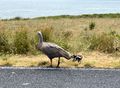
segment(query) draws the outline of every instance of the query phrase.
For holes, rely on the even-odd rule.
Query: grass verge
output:
[[[81,67],[84,68],[120,68],[120,59],[119,55],[117,58],[117,56],[115,57],[110,54],[101,53],[96,51],[97,52],[90,52],[82,53],[82,54],[84,57],[82,61],[80,62],[82,63],[74,62],[71,60],[67,60],[63,58],[61,58],[61,62],[60,67],[65,67],[74,68],[78,67],[77,68]],[[1,58],[0,61],[0,66],[13,66],[22,67],[20,66],[25,67],[36,67],[34,66],[46,67],[50,65],[50,61],[49,61],[48,57],[47,57],[44,55],[39,55],[35,56],[29,55],[30,56],[22,55],[6,55],[8,56],[4,56],[0,57]],[[54,68],[57,64],[58,59],[56,58],[54,59],[53,60],[53,66]]]

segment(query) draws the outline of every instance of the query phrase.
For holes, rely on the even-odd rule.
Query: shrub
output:
[[[105,52],[110,53],[114,52],[114,38],[115,37],[104,34],[102,34],[100,37],[100,43],[98,47],[99,50]]]
[[[104,52],[111,53],[115,51],[114,46],[114,37],[104,33],[102,35],[94,36],[91,37],[90,43],[91,43],[89,48],[93,50],[96,50]]]
[[[38,35],[36,34],[31,37],[30,35],[29,40],[29,44],[30,42],[29,49],[29,53],[33,55],[41,54],[40,53],[39,51],[38,53],[37,47],[36,47],[39,41]]]
[[[8,41],[7,36],[4,32],[1,32],[0,35],[0,52],[4,53],[8,53],[9,51],[10,50]]]
[[[113,36],[115,36],[117,34],[116,31],[111,31],[109,34]]]
[[[97,50],[98,47],[101,41],[100,42],[100,37],[99,37],[96,35],[92,35],[90,40],[90,44],[89,49],[92,50]]]
[[[95,27],[95,23],[93,22],[92,21],[89,25],[89,30],[93,30]]]
[[[21,20],[23,18],[19,17],[15,17],[11,19],[8,20]]]
[[[27,35],[27,31],[18,31],[20,32],[16,32],[14,40],[14,44],[15,50],[14,52],[18,54],[27,54],[27,52],[28,52],[30,47],[29,46],[29,40]]]

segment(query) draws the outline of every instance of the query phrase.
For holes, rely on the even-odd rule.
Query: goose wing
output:
[[[47,56],[48,54],[51,58],[58,57],[65,57],[66,59],[70,59],[71,58],[71,54],[59,46],[53,43],[48,43],[44,42],[43,47],[42,46],[43,51]]]

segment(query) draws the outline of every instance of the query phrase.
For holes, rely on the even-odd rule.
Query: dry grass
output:
[[[8,42],[6,42],[0,41],[4,43],[4,47],[5,47],[3,50],[5,53],[9,51],[11,54],[11,52],[20,54],[22,53],[26,53],[30,52],[31,53],[35,53],[35,51],[34,47],[36,44],[38,40],[37,41],[37,36],[36,32],[38,31],[42,31],[43,32],[44,40],[56,43],[65,49],[69,50],[70,52],[74,52],[76,53],[81,51],[82,50],[88,50],[91,44],[102,41],[100,37],[100,33],[102,35],[106,34],[103,39],[105,39],[103,41],[107,41],[107,39],[111,38],[109,34],[112,32],[114,32],[119,35],[120,35],[120,29],[119,31],[120,25],[120,18],[82,18],[74,19],[66,18],[63,18],[59,19],[45,19],[27,20],[18,20],[4,21],[0,21],[0,32],[4,31],[3,32],[7,37]],[[92,41],[96,35],[100,39],[95,41],[90,42],[92,35],[93,37]],[[90,26],[91,23],[94,23],[94,29],[90,30],[89,26]],[[104,48],[102,45],[107,42],[103,42],[99,48],[100,48],[99,50],[103,49]],[[120,46],[120,43],[118,43],[117,42],[116,46]],[[97,44],[95,48],[93,46],[93,49],[98,48],[98,46]],[[22,45],[24,48],[24,50],[21,50]],[[114,45],[115,44],[112,45],[112,49]],[[116,38],[116,36],[112,37],[115,38]],[[10,44],[10,50],[9,47],[8,47]],[[106,48],[105,50],[103,50],[105,53]],[[27,31],[26,32],[26,33],[23,32]],[[120,41],[120,38],[119,40],[118,42]],[[20,41],[17,40],[19,39]],[[115,40],[111,41],[112,42]],[[1,36],[3,36],[2,34]],[[94,34],[95,36],[93,36]]]
[[[71,60],[67,60],[63,58],[61,58],[61,62],[60,67],[72,67],[70,68],[79,67],[85,67],[89,68],[93,67],[100,68],[120,68],[120,59],[119,55],[118,57],[115,57],[110,54],[101,53],[96,51],[97,52],[88,52],[80,53],[78,54],[82,54],[84,57],[82,61],[80,62],[82,63],[74,62]],[[50,62],[48,58],[44,55],[32,56],[14,55],[14,56],[12,55],[10,56],[6,56],[6,58],[1,58],[0,61],[0,65],[3,66],[17,66],[22,67],[20,66],[29,67],[32,66],[30,67],[37,66],[46,67],[50,65]],[[53,66],[55,67],[57,65],[57,61],[58,59],[56,58],[54,59],[53,60]]]
[[[85,57],[83,61],[82,62],[81,66],[84,67],[88,67],[86,66],[91,67],[104,68],[115,68],[120,65],[119,61],[120,63],[120,57],[114,57],[110,54],[108,54],[97,52],[93,52],[91,53],[87,53],[87,55],[85,55]]]
[[[0,21],[0,29],[9,29],[13,30],[14,29],[16,30],[20,28],[20,27],[24,27],[29,30],[33,32],[34,31],[47,28],[52,27],[57,30],[60,30],[61,28],[61,32],[63,30],[71,30],[75,32],[73,33],[78,33],[84,29],[85,28],[90,26],[88,25],[92,22],[94,22],[96,25],[95,29],[96,33],[101,33],[106,31],[107,32],[111,30],[114,30],[120,33],[119,29],[120,27],[120,18],[84,18],[72,19],[66,18],[62,18],[60,19],[49,19],[33,20],[27,20],[23,21],[25,20],[13,21]],[[30,29],[35,29],[33,30]]]
[[[14,46],[14,40],[16,33],[17,32],[21,32],[19,31],[23,30],[27,31],[28,40],[30,44],[29,46],[29,50],[28,55],[15,55],[16,54],[12,53],[14,55],[1,56],[0,57],[0,65],[3,66],[45,66],[45,67],[50,65],[49,60],[46,56],[41,54],[42,55],[35,56],[32,54],[30,53],[32,53],[36,54],[37,50],[35,48],[35,44],[38,43],[38,40],[35,40],[37,34],[36,33],[37,31],[41,31],[47,35],[49,31],[46,32],[45,30],[52,29],[52,34],[46,36],[46,41],[50,41],[56,43],[70,52],[75,53],[82,52],[82,54],[84,57],[83,61],[81,63],[73,62],[71,61],[73,60],[67,60],[62,58],[60,66],[63,67],[90,67],[109,68],[120,68],[120,56],[103,53],[98,52],[93,49],[93,51],[88,53],[88,52],[85,51],[89,51],[90,44],[96,43],[98,41],[94,41],[90,43],[89,39],[91,39],[91,36],[95,34],[96,35],[98,35],[106,33],[108,37],[109,35],[109,33],[114,32],[118,34],[119,36],[120,37],[120,18],[77,18],[72,19],[68,18],[62,18],[58,19],[46,19],[26,20],[18,20],[4,21],[0,21],[0,32],[4,32],[6,35],[8,39],[8,42],[11,48],[9,49],[13,51],[9,51],[11,52],[14,52],[15,47]],[[89,30],[89,25],[91,22],[95,23],[95,27],[93,30]],[[110,43],[113,46],[120,46],[120,38],[119,39],[115,44],[117,45],[113,45]],[[57,62],[57,58],[53,61],[53,65],[56,66]],[[97,45],[94,49],[99,50]],[[106,35],[103,39],[105,38],[106,40],[105,41],[109,39],[109,37],[106,39]],[[102,43],[102,45],[106,44],[106,42],[104,43]],[[3,46],[7,45],[5,41],[5,45]],[[3,40],[2,43],[4,43]],[[104,48],[103,46],[102,50]],[[114,53],[113,51],[112,54]]]

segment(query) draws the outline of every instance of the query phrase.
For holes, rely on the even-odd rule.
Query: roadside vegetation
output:
[[[16,17],[12,19],[5,19],[0,21],[0,65],[3,66],[48,66],[49,64],[49,59],[36,49],[36,44],[37,46],[38,40],[37,31],[41,31],[43,34],[44,41],[48,42],[52,42],[57,44],[73,54],[82,54],[84,57],[83,62],[82,60],[81,64],[74,62],[72,62],[72,60],[68,61],[64,60],[64,59],[60,61],[62,62],[61,66],[66,67],[72,67],[70,66],[77,67],[97,67],[116,68],[120,68],[120,14],[95,14],[91,15],[71,16],[66,15],[50,17],[43,17],[31,19],[27,18],[26,19],[18,17]],[[40,59],[43,58],[45,59]]]

